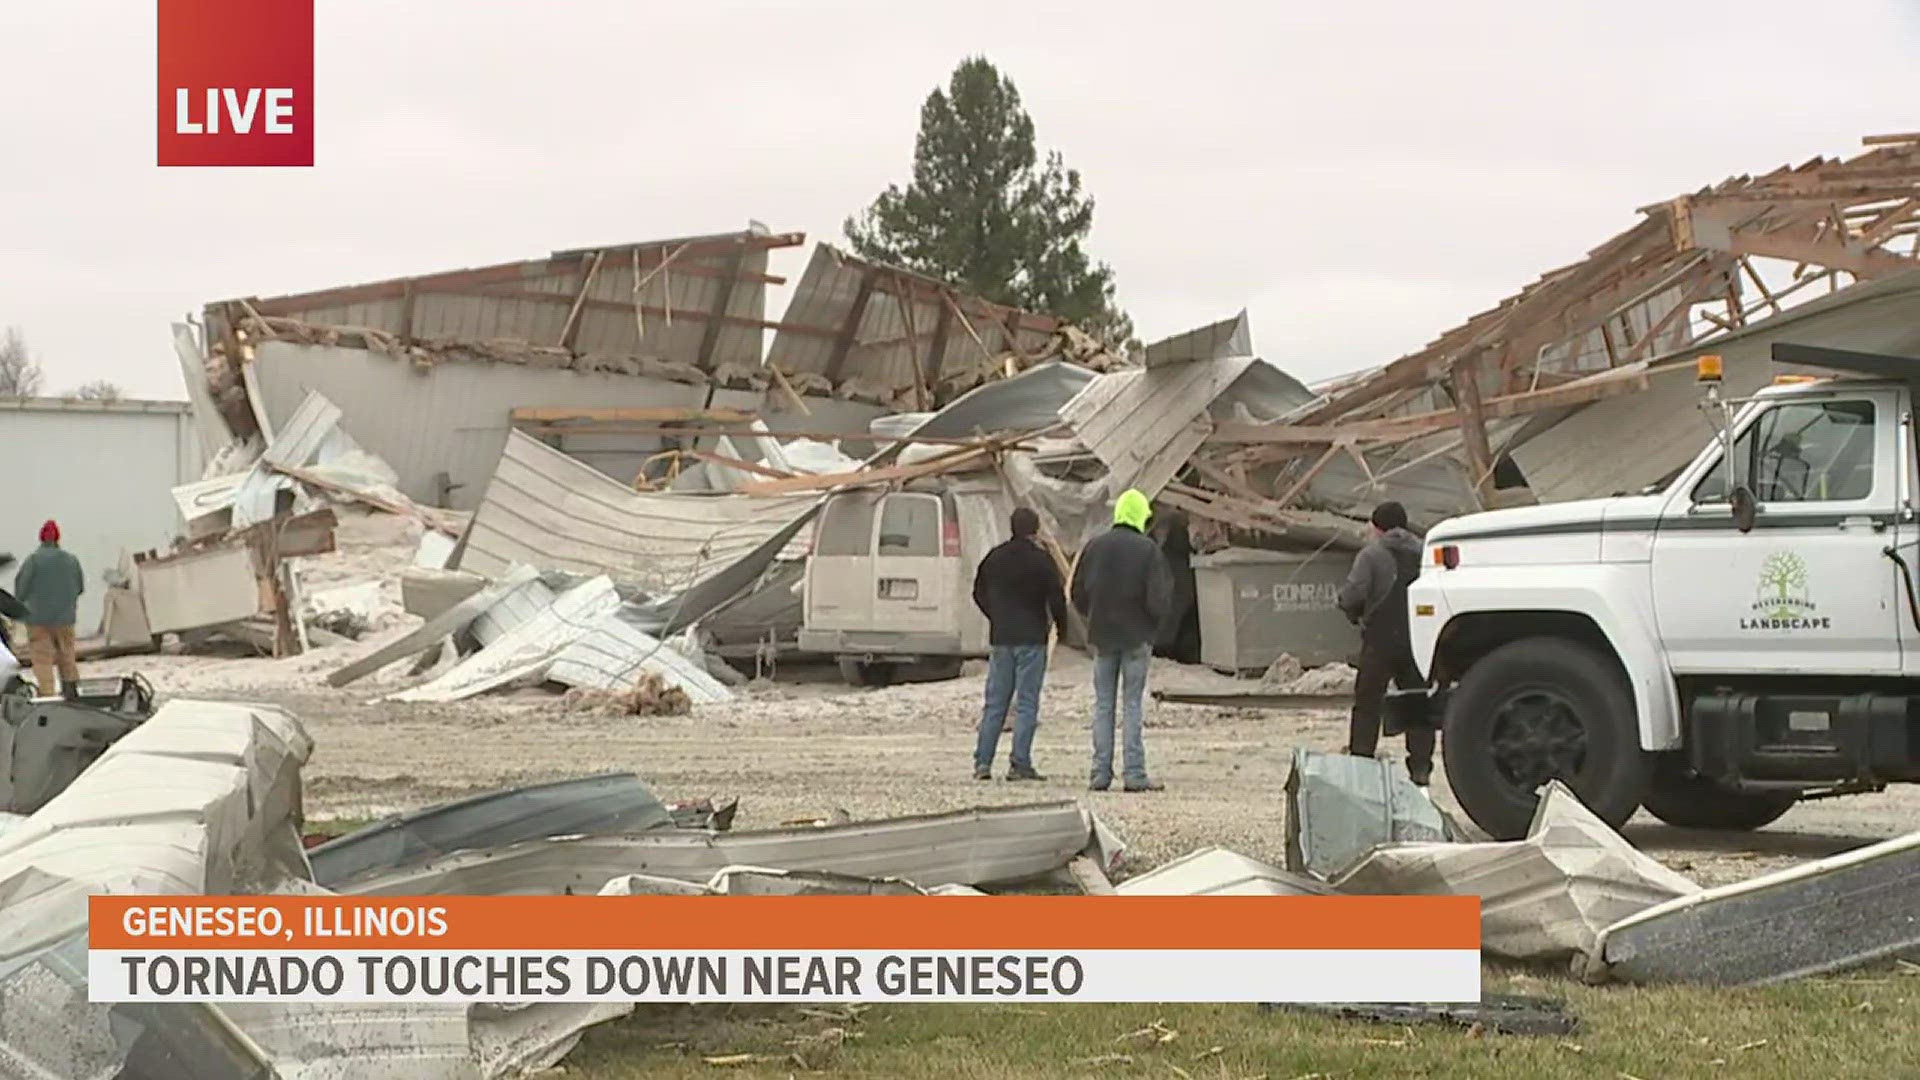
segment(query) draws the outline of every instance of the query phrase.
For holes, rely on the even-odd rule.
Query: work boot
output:
[[[1164,784],[1156,780],[1148,779],[1140,782],[1129,782],[1125,784],[1124,790],[1129,793],[1156,792],[1165,790]]]
[[[1006,779],[1010,781],[1044,781],[1046,778],[1031,767],[1014,767],[1009,770]]]
[[[1105,779],[1095,778],[1090,781],[1089,790],[1093,792],[1104,792],[1110,789],[1111,779]]]
[[[1424,768],[1417,768],[1409,767],[1409,775],[1413,784],[1417,787],[1424,789],[1430,786],[1432,767],[1428,766]]]
[[[992,779],[991,771],[990,767],[977,767],[974,772],[974,779],[977,781],[988,781]]]

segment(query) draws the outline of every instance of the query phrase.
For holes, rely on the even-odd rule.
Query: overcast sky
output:
[[[1091,251],[1116,269],[1121,298],[1147,340],[1250,308],[1258,351],[1307,380],[1389,361],[1634,223],[1634,208],[1735,174],[1857,151],[1863,134],[1920,130],[1920,5],[1913,0],[1613,2],[1142,3],[645,0],[318,0],[316,169],[160,169],[155,166],[155,5],[124,0],[6,1],[0,22],[0,324],[20,326],[42,361],[52,393],[103,377],[142,397],[183,396],[166,326],[209,300],[281,293],[541,256],[556,249],[741,228],[748,218],[836,242],[842,219],[908,173],[920,102],[966,54],[983,53],[1018,83],[1044,148],[1060,149],[1098,200]],[[807,248],[774,253],[775,270],[798,279]]]

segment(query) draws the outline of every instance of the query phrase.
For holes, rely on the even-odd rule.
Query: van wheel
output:
[[[1564,639],[1538,636],[1509,643],[1470,666],[1451,696],[1444,725],[1443,761],[1451,789],[1473,821],[1496,840],[1518,840],[1527,834],[1543,785],[1559,778],[1597,815],[1617,830],[1639,807],[1649,781],[1650,759],[1640,748],[1631,692],[1611,660],[1590,648]]]
[[[1706,778],[1686,775],[1676,759],[1668,759],[1655,768],[1644,802],[1647,812],[1664,823],[1678,828],[1727,831],[1753,831],[1770,824],[1782,816],[1798,802],[1798,795],[1794,793],[1737,791],[1723,787]]]
[[[844,681],[853,686],[860,687],[884,687],[893,684],[895,674],[894,665],[883,663],[868,663],[846,658],[838,659],[838,667]]]

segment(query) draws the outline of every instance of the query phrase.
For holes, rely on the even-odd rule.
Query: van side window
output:
[[[840,496],[829,502],[818,525],[814,554],[825,557],[864,557],[870,555],[875,511],[875,497],[865,493]]]
[[[917,557],[937,557],[940,553],[940,503],[934,496],[911,494],[895,494],[887,497],[882,508],[877,554],[884,556]]]
[[[1876,412],[1871,400],[1786,403],[1762,413],[1735,442],[1734,453],[1742,465],[1741,477],[1761,503],[1852,501],[1867,499],[1873,494],[1875,458]],[[1697,503],[1726,501],[1725,458],[1694,487],[1693,500]]]

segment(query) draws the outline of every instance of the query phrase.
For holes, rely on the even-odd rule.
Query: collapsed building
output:
[[[707,649],[756,664],[799,650],[810,620],[806,575],[821,530],[869,529],[885,492],[936,496],[943,537],[929,541],[970,567],[996,539],[1013,504],[1034,505],[1064,573],[1117,492],[1133,486],[1155,498],[1186,603],[1163,645],[1224,670],[1259,670],[1281,652],[1329,663],[1351,648],[1331,600],[1372,504],[1397,498],[1419,528],[1474,509],[1603,495],[1652,484],[1689,460],[1702,441],[1688,362],[1709,347],[1727,358],[1730,392],[1746,392],[1772,376],[1771,345],[1786,340],[1897,354],[1914,346],[1920,140],[1871,137],[1865,153],[1733,178],[1642,210],[1640,223],[1409,355],[1375,370],[1311,387],[1259,354],[1245,312],[1117,357],[1057,317],[1000,306],[927,278],[817,244],[781,318],[767,318],[768,254],[805,241],[755,225],[740,232],[558,252],[541,259],[284,296],[217,301],[174,334],[208,459],[207,478],[175,491],[192,545],[230,546],[233,534],[343,498],[422,518],[440,538],[411,575],[431,614],[521,566],[544,574],[605,575],[650,638],[695,628]],[[242,617],[270,629],[277,652],[300,649],[298,584],[272,568],[314,544],[273,554],[256,539],[251,561],[230,556],[223,609],[146,619],[149,632]],[[977,612],[952,595],[931,652],[966,654],[979,636]],[[811,638],[829,652],[879,648],[866,627],[826,624]],[[155,578],[181,554],[151,552],[140,560]],[[1624,438],[1638,449],[1628,460],[1609,452]]]

